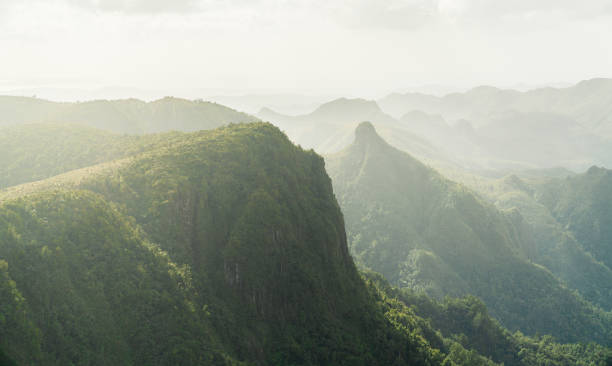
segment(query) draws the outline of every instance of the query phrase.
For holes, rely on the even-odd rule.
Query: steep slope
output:
[[[3,204],[0,209],[0,291],[10,296],[0,296],[0,306],[3,310],[0,344],[19,364],[63,365],[68,364],[136,364],[209,363],[226,358],[214,343],[204,309],[193,306],[197,294],[191,286],[190,274],[187,268],[174,265],[160,249],[143,239],[134,225],[113,207],[91,192],[70,191],[43,193]]]
[[[609,268],[612,268],[612,171],[606,169],[593,166],[586,173],[564,179],[557,179],[538,188],[538,200],[548,208],[552,214],[563,226],[568,229],[584,247],[589,252],[599,261]]]
[[[520,178],[516,175],[512,175],[487,183],[487,190],[481,187],[481,193],[499,208],[506,210],[518,210],[524,218],[524,222],[529,228],[532,238],[529,242],[529,249],[526,253],[530,260],[544,266],[573,289],[579,292],[583,297],[606,310],[612,309],[612,270],[592,255],[568,228],[554,217],[550,209],[541,202],[543,195],[540,191],[550,186],[550,181],[558,181],[557,178],[544,177],[528,173],[523,173],[524,178]]]
[[[327,167],[334,184],[334,189],[345,214],[350,249],[358,262],[385,275],[393,284],[424,291],[433,296],[472,294],[483,299],[495,317],[511,330],[521,330],[529,335],[537,332],[551,334],[565,341],[585,340],[610,341],[610,315],[594,307],[565,287],[547,270],[528,261],[528,237],[522,217],[516,211],[503,213],[478,198],[466,188],[445,179],[407,154],[393,148],[379,137],[371,124],[363,122],[355,132],[355,143],[345,150],[327,158]]]
[[[181,131],[192,131],[215,128],[229,123],[254,122],[257,118],[234,110],[215,103],[200,101],[193,101],[177,98],[168,97],[149,103],[133,99],[108,101],[103,100],[73,103],[56,103],[33,98],[0,96],[0,127],[29,123],[53,122],[58,123],[74,123],[121,133],[137,134],[158,132],[174,130]]]
[[[204,296],[218,297],[220,302],[211,305],[211,311],[221,314],[217,329],[223,339],[236,346],[235,351],[241,358],[257,356],[264,360],[274,359],[282,363],[311,363],[318,364],[356,362],[385,364],[399,358],[392,353],[383,357],[382,351],[366,330],[370,325],[384,330],[384,325],[377,323],[347,249],[342,216],[336,203],[320,157],[295,147],[276,129],[268,125],[236,126],[236,127],[194,134],[175,146],[143,155],[111,177],[84,183],[84,187],[102,193],[107,199],[125,204],[127,213],[136,219],[154,242],[158,243],[177,261],[193,268],[195,285]],[[321,349],[306,356],[298,345],[316,345]],[[405,351],[398,349],[400,359],[406,359]],[[391,331],[387,329],[388,336],[395,337]]]
[[[385,318],[384,310],[366,289],[348,253],[343,221],[321,158],[292,145],[280,131],[268,124],[253,124],[183,135],[170,145],[153,147],[128,159],[109,170],[93,169],[81,173],[77,182],[64,185],[67,191],[43,193],[55,184],[32,183],[33,188],[22,187],[26,193],[10,197],[12,190],[5,191],[0,208],[0,257],[8,274],[0,290],[19,291],[20,296],[3,298],[0,307],[16,308],[13,318],[18,319],[23,312],[29,314],[20,326],[25,330],[32,329],[31,346],[19,340],[0,346],[19,362],[98,364],[222,364],[240,361],[252,364],[440,365],[445,356],[426,342],[409,313],[404,319],[404,328],[399,328]]]

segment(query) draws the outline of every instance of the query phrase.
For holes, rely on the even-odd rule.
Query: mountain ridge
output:
[[[145,102],[137,99],[99,100],[80,102],[54,102],[28,97],[0,96],[0,127],[29,123],[53,122],[58,123],[75,123],[103,129],[118,133],[139,134],[159,132],[172,130],[191,131],[215,128],[228,123],[257,122],[257,118],[249,115],[212,102],[205,102],[200,100],[192,101],[186,99],[167,97],[149,102]]]

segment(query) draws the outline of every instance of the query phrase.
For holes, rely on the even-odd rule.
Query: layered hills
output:
[[[440,131],[439,123],[427,125],[424,131],[426,137],[436,145],[450,148],[447,153],[461,156],[464,164],[499,169],[550,168],[558,165],[582,171],[594,163],[609,166],[612,147],[612,119],[610,119],[612,83],[611,79],[593,79],[581,82],[569,88],[543,88],[522,92],[486,86],[477,87],[464,93],[454,93],[441,97],[412,93],[390,95],[377,101],[383,110],[393,116],[405,120],[414,120],[415,113],[439,116],[450,126],[469,125],[474,131],[466,142],[466,136],[460,134],[457,138],[448,129]]]
[[[611,165],[612,135],[604,131],[612,122],[607,120],[609,101],[603,91],[609,83],[605,80],[594,80],[581,83],[570,89],[542,89],[524,93],[490,87],[479,87],[464,93],[457,93],[439,97],[411,93],[391,95],[377,101],[341,98],[321,105],[311,113],[294,116],[283,115],[264,107],[257,116],[278,126],[295,142],[324,154],[335,153],[351,144],[352,131],[360,121],[368,120],[376,124],[380,135],[394,146],[439,168],[449,167],[463,167],[473,171],[490,170],[516,170],[549,168],[560,166],[582,171],[592,164]],[[570,104],[581,108],[570,109]],[[597,124],[593,123],[591,118],[597,118]]]
[[[503,111],[512,110],[524,113],[548,113],[570,117],[580,124],[602,135],[609,137],[611,132],[610,107],[612,87],[612,79],[600,78],[582,81],[570,87],[564,88],[542,88],[521,92],[514,90],[497,88],[489,86],[480,86],[463,93],[454,93],[439,97],[416,93],[392,94],[377,101],[382,109],[394,116],[399,117],[413,110],[418,110],[428,113],[439,113],[447,120],[453,122],[460,119],[469,119],[477,126],[487,125],[490,116]]]

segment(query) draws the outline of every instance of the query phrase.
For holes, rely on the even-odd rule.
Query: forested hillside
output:
[[[552,203],[562,198],[557,191],[564,183],[573,181],[573,178],[566,178],[575,174],[560,171],[562,178],[558,178],[556,172],[526,172],[510,175],[500,179],[485,181],[474,186],[484,198],[489,200],[502,210],[518,210],[530,232],[529,250],[526,254],[529,260],[542,265],[588,300],[608,311],[612,308],[612,270],[589,251],[565,223],[556,218],[550,208],[545,205],[546,200]],[[602,204],[606,205],[606,194],[602,191],[598,198]]]
[[[566,227],[593,257],[600,261],[609,268],[612,268],[612,208],[612,171],[606,169],[593,166],[586,173],[573,177],[569,177],[564,180],[558,179],[542,186],[539,190],[539,201],[546,206],[557,220]]]
[[[473,296],[467,296],[463,298],[454,298],[446,297],[441,303],[422,293],[418,293],[407,288],[400,289],[393,287],[379,274],[372,272],[364,272],[363,275],[368,287],[375,290],[379,297],[396,309],[410,308],[410,312],[428,322],[428,326],[436,330],[450,350],[454,360],[460,359],[464,363],[472,365],[485,364],[479,356],[507,366],[526,366],[547,365],[551,366],[590,365],[612,365],[612,349],[593,343],[559,344],[549,335],[529,337],[519,332],[512,333],[501,326],[499,322],[490,316],[486,307],[481,300]]]
[[[440,364],[445,356],[428,345],[415,327],[408,331],[394,328],[365,288],[348,253],[342,217],[320,157],[293,146],[280,131],[268,124],[239,126],[187,135],[171,146],[154,148],[138,155],[109,175],[94,174],[80,179],[80,189],[33,193],[13,199],[4,196],[1,211],[0,257],[2,261],[2,289],[9,296],[2,296],[3,323],[0,347],[19,363],[66,364],[221,364],[240,361],[259,364]]]
[[[423,291],[434,297],[470,294],[480,297],[502,324],[512,330],[520,330],[528,334],[551,334],[563,341],[582,341],[593,340],[605,343],[611,342],[612,317],[567,288],[547,269],[530,261],[532,234],[519,211],[501,212],[463,186],[449,181],[408,155],[392,147],[379,137],[370,123],[363,123],[356,129],[355,143],[342,152],[328,157],[327,166],[333,181],[335,191],[346,218],[349,246],[358,263],[381,273],[395,285]]]
[[[181,132],[169,132],[161,134],[137,135],[122,135],[76,124],[44,124],[40,123],[0,128],[0,189],[47,178],[73,170],[127,157],[157,147],[168,146],[181,137]]]
[[[40,157],[48,175],[90,163],[99,163],[41,181],[0,190],[0,358],[4,363],[58,365],[70,364],[181,365],[489,365],[606,365],[609,353],[602,346],[561,345],[548,338],[532,338],[509,333],[489,317],[484,305],[473,298],[442,302],[391,287],[381,276],[368,273],[360,277],[349,253],[342,215],[320,156],[295,146],[275,127],[261,122],[187,134],[178,133],[135,137],[118,136],[67,125],[37,126],[64,139],[66,152],[52,144],[41,143],[23,154]],[[42,139],[31,127],[12,130],[15,147]],[[37,180],[36,170],[25,165],[22,173],[16,166],[11,169],[22,181]],[[81,160],[69,157],[87,152]]]
[[[130,220],[92,192],[71,191],[41,193],[0,206],[0,266],[3,294],[0,298],[3,315],[0,330],[0,345],[20,364],[66,365],[180,363],[208,363],[225,358],[212,337],[205,311],[196,302],[197,294],[192,285],[189,270],[170,261],[164,252],[144,239]]]

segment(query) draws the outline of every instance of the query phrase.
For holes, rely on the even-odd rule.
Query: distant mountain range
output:
[[[229,123],[254,122],[259,119],[215,103],[199,101],[191,101],[183,99],[169,97],[150,102],[145,102],[135,99],[113,100],[104,100],[70,103],[61,103],[26,97],[20,97],[0,96],[0,127],[29,123],[54,122],[79,124],[120,133],[139,134],[174,130],[181,131],[193,131],[215,128]]]
[[[536,112],[562,115],[570,117],[591,130],[609,136],[612,131],[612,126],[609,127],[612,96],[612,79],[605,79],[601,78],[582,81],[573,86],[562,88],[541,88],[523,92],[486,86],[477,87],[463,93],[454,93],[439,97],[416,93],[392,94],[377,101],[382,109],[398,118],[411,111],[418,110],[428,113],[434,113],[441,114],[450,124],[462,119],[470,120],[477,128],[487,124],[491,116],[506,111],[514,111],[526,113]]]
[[[289,117],[265,108],[257,116],[278,125],[296,142],[324,153],[339,151],[350,144],[350,130],[362,121],[372,121],[382,136],[395,146],[429,162],[455,165],[468,169],[518,170],[561,166],[578,171],[584,170],[593,164],[612,166],[612,79],[592,79],[567,88],[546,88],[523,92],[482,86],[463,93],[455,93],[440,97],[416,93],[392,94],[375,102],[358,99],[339,99],[322,105],[312,113]]]
[[[243,95],[219,95],[207,97],[205,99],[225,105],[238,110],[253,114],[257,113],[264,108],[269,108],[283,113],[289,115],[295,115],[308,113],[312,111],[322,104],[333,98],[322,96],[299,94],[245,94]]]

